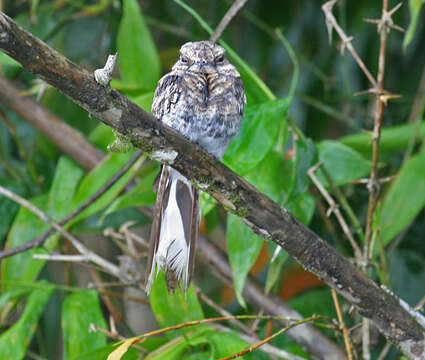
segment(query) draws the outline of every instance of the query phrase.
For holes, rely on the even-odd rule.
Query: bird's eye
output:
[[[187,63],[189,62],[188,58],[183,56],[181,56],[180,60],[181,62],[186,64]]]
[[[215,61],[217,63],[222,63],[224,60],[224,56],[222,55],[218,57],[217,57]]]

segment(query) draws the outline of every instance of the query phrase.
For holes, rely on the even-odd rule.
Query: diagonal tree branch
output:
[[[114,90],[100,85],[95,82],[93,74],[81,69],[56,51],[23,29],[0,11],[0,49],[21,63],[23,67],[52,85],[107,125],[128,136],[136,147],[151,153],[153,157],[164,163],[172,166],[190,179],[194,184],[214,197],[230,211],[236,214],[257,234],[280,245],[301,264],[326,282],[358,309],[359,313],[371,319],[388,340],[394,343],[408,356],[413,359],[425,358],[425,337],[424,330],[391,294],[386,293],[360,271],[353,264],[301,223],[284,208],[275,203],[222,164],[196,144],[192,143]]]
[[[312,324],[304,324],[292,329],[288,331],[288,336],[291,338],[316,359],[333,360],[338,360],[345,359],[345,354],[337,345],[317,329]],[[302,319],[301,315],[284,303],[277,297],[265,294],[260,284],[253,278],[249,275],[246,282],[244,290],[244,296],[248,299],[246,300],[257,308],[262,308],[269,314],[282,317]],[[200,236],[198,245],[200,250],[199,255],[211,266],[212,274],[230,284],[232,283],[232,271],[228,262],[224,254],[217,247],[202,236]],[[65,152],[68,143],[74,143],[82,145],[69,155],[81,165],[83,157],[78,153],[79,149],[87,149],[92,152],[90,156],[96,157],[96,148],[89,149],[81,143],[88,141],[76,131],[62,133],[61,141],[58,142],[58,147]],[[49,119],[35,117],[30,119],[23,116],[24,119],[30,122],[35,122],[34,126],[40,129],[46,136],[50,137],[52,135],[48,132],[50,121],[53,127],[57,122],[63,122],[63,120],[56,118],[47,118]],[[15,106],[31,106],[30,111],[24,111],[25,114],[33,113],[40,114],[44,114],[45,109],[34,101],[30,104],[22,101],[24,99],[17,99],[15,102],[6,104],[14,111],[22,111]],[[23,249],[14,248],[0,252],[0,259],[2,254],[5,256],[12,251],[22,251]],[[9,80],[4,79],[4,82],[9,86],[4,89],[0,87],[0,103],[2,92],[7,90],[11,85]],[[143,213],[148,217],[152,217],[151,211],[147,208],[143,208]],[[285,322],[281,320],[276,320],[277,324],[282,326],[286,326]],[[37,122],[48,123],[43,127],[37,127]],[[134,236],[135,234],[129,231],[128,236]],[[15,93],[17,97],[22,97],[19,93]],[[71,214],[66,217],[69,219]]]

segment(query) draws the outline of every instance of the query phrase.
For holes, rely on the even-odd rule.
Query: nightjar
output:
[[[158,83],[154,96],[152,112],[158,119],[179,132],[192,141],[197,143],[219,159],[223,156],[232,138],[239,130],[246,101],[243,84],[237,69],[225,58],[225,50],[220,46],[208,41],[185,43],[180,50],[180,57],[169,73],[162,77]],[[169,166],[163,166],[157,188],[157,199],[154,211],[150,240],[150,248],[147,269],[147,278],[146,289],[149,294],[155,276],[161,270],[165,271],[168,290],[172,292],[180,284],[186,292],[192,275],[194,264],[194,256],[200,217],[200,207],[199,192],[188,179]]]

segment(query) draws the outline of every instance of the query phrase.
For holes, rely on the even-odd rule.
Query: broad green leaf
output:
[[[87,200],[119,171],[130,159],[135,151],[127,153],[115,153],[106,157],[84,178],[79,187],[73,200],[72,208],[76,208]],[[134,175],[132,170],[130,168],[116,183],[91,205],[76,217],[73,221],[73,224],[101,210],[115,198],[121,191],[132,177]]]
[[[17,68],[21,66],[20,63],[19,63],[12,58],[5,54],[4,52],[0,51],[0,64],[3,65],[17,67]]]
[[[251,268],[255,262],[259,254],[263,244],[263,239],[253,233],[251,229],[244,224],[241,219],[234,215],[229,213],[227,216],[227,247],[230,264],[232,269],[235,293],[239,303],[242,307],[247,307],[242,295],[246,278]]]
[[[264,193],[277,203],[281,204],[285,198],[287,193],[288,185],[291,179],[291,174],[287,171],[285,169],[283,165],[283,155],[275,151],[271,151],[258,165],[248,173],[245,176],[248,182]]]
[[[160,66],[159,59],[156,48],[151,35],[145,23],[139,4],[136,0],[125,0],[123,3],[123,14],[119,29],[117,43],[121,76],[124,81],[131,84],[141,85],[148,90],[152,90],[155,88],[160,76]]]
[[[425,2],[425,0],[409,0],[410,22],[409,26],[405,35],[403,43],[403,50],[405,50],[412,40],[414,36],[417,24],[417,23],[420,13],[422,7]]]
[[[152,105],[154,93],[152,90],[152,92],[148,92],[143,94],[136,97],[132,97],[132,100],[140,107],[146,111],[150,113]]]
[[[190,286],[186,294],[181,289],[177,289],[174,294],[169,294],[166,286],[164,274],[161,271],[155,279],[150,296],[150,304],[156,318],[161,327],[165,327],[196,320],[203,319],[204,317],[202,309],[197,299],[193,286]],[[167,333],[167,336],[174,337],[178,334],[189,332],[194,330],[192,326],[181,330]],[[203,326],[199,325],[195,329],[203,328]]]
[[[304,224],[307,225],[309,224],[314,214],[315,208],[315,200],[313,196],[308,192],[304,192],[293,197],[291,199],[285,206],[289,212],[293,215]]]
[[[288,193],[285,203],[289,202],[291,198],[306,191],[308,186],[310,182],[307,172],[314,164],[316,157],[317,151],[316,146],[310,138],[305,140],[297,140],[295,144],[295,158],[292,164],[292,176]]]
[[[79,355],[89,351],[106,345],[106,337],[103,333],[89,331],[89,326],[92,323],[101,328],[106,329],[106,323],[102,313],[97,292],[94,290],[87,290],[74,293],[67,296],[63,302],[62,309],[61,325],[63,338],[63,353],[64,359],[78,359]]]
[[[53,290],[53,287],[46,286],[45,288],[32,291],[28,298],[23,312],[19,319],[12,327],[5,331],[0,336],[0,350],[1,358],[7,360],[16,360],[23,359],[37,326],[38,321]],[[39,284],[43,283],[43,284],[47,285],[48,283],[42,280]]]
[[[122,210],[127,207],[136,206],[144,206],[153,205],[155,202],[156,196],[152,189],[153,184],[154,180],[157,175],[157,168],[155,168],[150,173],[146,174],[140,182],[134,187],[129,191],[122,195],[116,199],[108,206],[103,215],[104,217],[116,211]]]
[[[89,134],[88,139],[92,144],[101,149],[105,152],[107,152],[107,146],[112,143],[115,139],[115,136],[112,129],[108,126],[102,123],[101,123]]]
[[[274,146],[276,142],[281,126],[286,126],[286,116],[289,104],[288,98],[284,98],[266,102],[258,105],[246,106],[240,131],[233,139],[223,159],[224,163],[240,174],[244,174],[258,165]]]
[[[240,339],[236,333],[232,331],[233,332],[218,332],[211,334],[208,338],[209,342],[211,343],[215,350],[215,359],[225,357],[230,355],[235,354],[251,345]],[[260,351],[256,351],[254,352],[250,352],[244,355],[242,359],[268,359],[270,358]]]
[[[418,139],[425,139],[425,122],[421,122],[419,127],[417,128],[416,124],[407,124],[398,126],[386,127],[382,129],[379,148],[380,154],[380,159],[398,151],[405,149],[414,132],[416,132]],[[372,149],[371,140],[371,135],[364,132],[342,137],[338,140],[342,143],[356,150],[366,158],[370,158]]]
[[[31,212],[25,208],[21,207],[12,225],[8,235],[5,248],[7,249],[15,247],[34,239],[48,229],[48,225],[41,220]],[[12,280],[16,279],[25,280],[33,280],[37,275],[28,278],[28,269],[36,266],[32,257],[35,250],[23,252],[17,254],[12,257],[4,259],[1,264],[1,280]],[[45,211],[47,206],[47,195],[43,195],[29,200],[33,205]]]
[[[31,288],[25,287],[14,287],[9,290],[5,292],[3,292],[0,296],[0,309],[1,309],[7,304],[11,301],[19,298],[31,291]]]
[[[19,205],[15,202],[9,199],[4,196],[0,196],[0,243],[1,245],[5,236],[9,230],[10,225],[15,217],[19,209]],[[0,178],[0,184],[10,190],[22,196],[25,194],[24,186],[16,180],[11,180],[7,178]]]
[[[341,185],[346,183],[349,181],[358,179],[368,174],[370,170],[370,162],[368,161],[356,151],[349,147],[337,141],[325,140],[318,145],[319,153],[319,158],[323,165],[331,176],[336,185]],[[326,180],[321,176],[319,175],[322,184],[327,184]]]
[[[30,200],[34,205],[44,211],[56,221],[62,220],[71,210],[70,204],[74,196],[76,187],[80,180],[83,172],[73,161],[65,157],[61,157],[58,163],[52,185],[48,196],[44,195],[38,197]],[[42,220],[25,208],[21,208],[13,223],[7,238],[6,248],[12,248],[34,239],[46,231],[50,227]],[[34,253],[46,252],[41,249],[33,249],[33,250],[20,253],[12,257],[5,259],[2,263],[2,280],[9,280],[17,279],[25,281],[30,281],[36,278],[44,265],[45,261],[31,259]],[[47,239],[43,246],[49,250],[55,247],[58,235],[56,234]]]
[[[214,328],[203,326],[201,328],[198,326],[192,326],[190,331],[181,336],[170,341],[148,355],[145,359],[148,360],[181,360],[186,359],[195,353],[196,355],[194,359],[203,359],[204,357],[198,356],[206,352],[200,353],[195,351],[199,348],[203,348],[209,344],[208,335],[215,332]]]
[[[392,183],[388,191],[383,200],[379,220],[379,225],[381,232],[382,244],[386,245],[407,226],[409,225],[425,205],[425,147],[422,147],[420,153],[409,159],[401,169],[397,177]]]

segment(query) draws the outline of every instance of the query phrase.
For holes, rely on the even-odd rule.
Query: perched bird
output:
[[[169,73],[162,77],[158,83],[154,96],[152,112],[158,119],[179,132],[192,141],[197,143],[219,159],[223,156],[232,138],[239,130],[246,101],[243,84],[237,69],[225,58],[225,50],[211,41],[187,42],[180,48],[180,57]],[[155,276],[161,270],[165,271],[168,290],[172,293],[180,283],[186,292],[192,275],[194,264],[194,256],[200,217],[199,192],[187,178],[169,166],[163,166],[157,188],[157,196],[151,232],[149,257],[147,267],[147,278],[146,289],[149,294]]]

